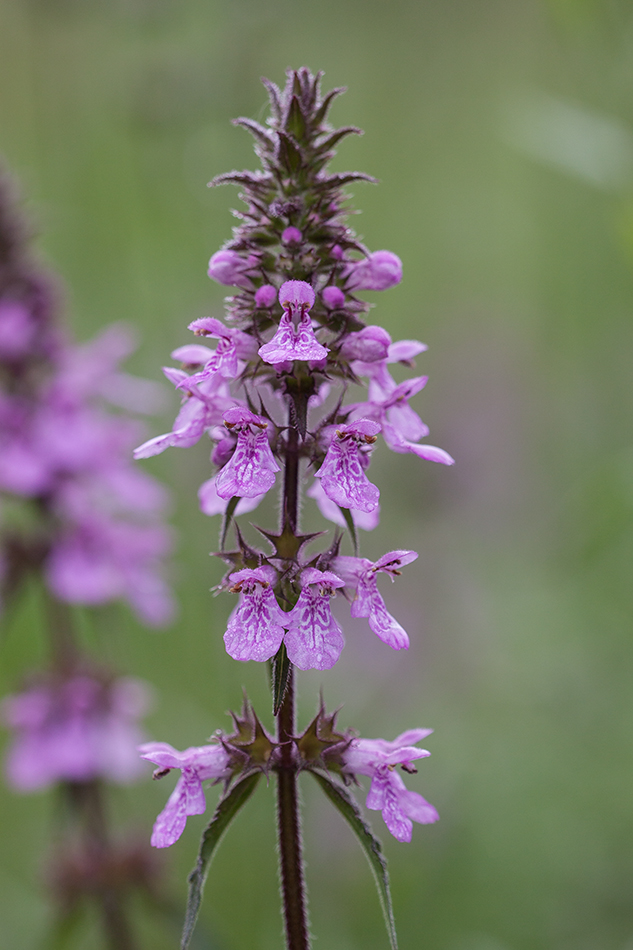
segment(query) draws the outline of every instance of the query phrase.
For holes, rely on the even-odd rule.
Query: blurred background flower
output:
[[[362,538],[362,554],[373,560],[396,545],[421,554],[384,598],[412,638],[409,653],[392,653],[340,604],[347,646],[335,671],[301,676],[304,720],[313,713],[321,682],[329,708],[345,701],[340,724],[355,723],[365,735],[396,735],[411,724],[435,727],[432,758],[425,762],[423,792],[443,816],[404,848],[386,839],[401,945],[432,950],[628,950],[633,942],[631,771],[633,452],[631,444],[633,309],[633,11],[627,0],[393,0],[389,5],[372,0],[111,0],[0,0],[0,152],[21,184],[41,231],[41,251],[66,281],[78,339],[85,340],[116,319],[136,322],[144,344],[127,366],[153,380],[170,350],[189,342],[187,323],[204,316],[220,317],[224,289],[205,276],[209,255],[228,238],[236,191],[204,187],[215,174],[254,165],[249,136],[229,124],[234,115],[262,118],[266,98],[259,75],[281,82],[287,65],[326,70],[326,86],[350,87],[333,108],[333,122],[364,127],[366,134],[343,143],[334,169],[360,168],[382,181],[353,188],[362,217],[350,222],[370,247],[390,247],[403,261],[403,282],[383,298],[363,291],[393,339],[422,338],[430,350],[417,358],[418,372],[429,375],[423,413],[436,441],[458,461],[453,468],[420,465],[415,457],[376,453],[371,476],[383,488],[381,526]],[[245,685],[257,709],[265,709],[267,688],[261,666],[227,661],[222,636],[231,605],[208,594],[223,570],[207,553],[216,548],[218,521],[199,514],[196,490],[209,477],[208,446],[153,459],[151,471],[174,488],[179,498],[181,615],[169,632],[148,634],[131,614],[104,606],[95,622],[85,617],[83,635],[122,670],[156,683],[160,700],[146,731],[179,747],[206,742]],[[272,806],[263,790],[230,833],[211,872],[203,916],[227,948],[280,946]],[[324,947],[378,950],[386,945],[370,875],[339,817],[305,785],[310,909]],[[53,806],[46,791],[23,797],[1,788],[0,946],[34,948],[44,940],[50,913],[33,871]],[[4,623],[0,650],[2,694],[33,664],[31,630],[38,617],[37,597],[28,591]],[[148,834],[166,790],[147,783],[124,793]],[[192,817],[175,858],[174,885],[183,894],[204,818]],[[164,428],[169,431],[179,400],[166,382]],[[304,527],[320,528],[315,502],[305,500]],[[274,513],[267,498],[253,517],[259,524]],[[174,942],[159,930],[151,936],[158,950]]]

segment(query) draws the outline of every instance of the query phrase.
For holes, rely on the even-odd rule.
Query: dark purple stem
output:
[[[134,950],[135,944],[124,904],[124,896],[121,888],[113,877],[111,868],[112,852],[107,826],[103,797],[103,789],[99,780],[89,782],[69,784],[70,801],[76,811],[82,815],[84,824],[84,846],[88,865],[95,870],[95,899],[101,910],[104,934],[107,946],[112,950]]]
[[[293,737],[295,733],[295,703],[294,670],[291,665],[285,695],[277,717],[277,740],[282,748],[277,773],[278,792],[277,809],[280,870],[287,950],[309,950],[309,941],[303,868],[302,847],[296,766]],[[283,508],[284,516],[293,532],[297,532],[298,505],[299,443],[297,429],[289,422],[285,469]]]

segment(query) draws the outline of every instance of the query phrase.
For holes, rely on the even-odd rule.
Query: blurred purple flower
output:
[[[17,791],[27,792],[46,787],[57,782],[86,782],[98,778],[117,783],[133,782],[141,772],[136,749],[142,737],[136,722],[147,710],[149,695],[147,687],[139,680],[123,678],[107,683],[88,675],[78,674],[66,680],[43,682],[22,693],[7,697],[2,704],[3,718],[14,734],[6,759],[7,780]]]

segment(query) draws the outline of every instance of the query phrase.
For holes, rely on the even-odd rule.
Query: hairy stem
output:
[[[277,772],[278,793],[277,798],[277,812],[280,871],[287,950],[309,950],[305,889],[303,875],[302,847],[296,765],[293,738],[295,731],[295,699],[294,670],[291,665],[285,695],[277,717],[277,740],[281,746],[281,754]],[[283,510],[284,516],[293,532],[297,532],[298,509],[299,442],[297,430],[289,419],[284,485]]]

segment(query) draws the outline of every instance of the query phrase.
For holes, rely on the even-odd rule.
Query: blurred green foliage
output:
[[[367,170],[383,183],[354,189],[364,216],[352,222],[371,248],[391,248],[404,259],[404,284],[376,299],[376,319],[396,337],[422,337],[432,348],[418,362],[431,381],[418,403],[436,441],[458,459],[453,471],[378,452],[374,471],[384,499],[382,527],[362,542],[369,557],[394,547],[415,547],[422,555],[388,595],[414,642],[407,656],[391,653],[360,624],[345,622],[349,643],[333,673],[300,677],[304,718],[312,712],[321,682],[330,707],[345,702],[340,721],[369,735],[391,737],[411,725],[435,726],[431,757],[409,783],[439,808],[441,823],[416,830],[409,847],[389,840],[378,816],[371,816],[390,857],[397,924],[403,950],[629,950],[633,945],[633,830],[631,821],[633,473],[631,430],[633,358],[633,9],[627,0],[321,0],[0,0],[0,150],[19,182],[39,232],[42,256],[62,275],[70,321],[82,340],[113,319],[134,322],[143,342],[131,369],[155,379],[171,348],[187,341],[186,323],[203,314],[220,315],[223,290],[205,278],[206,259],[229,235],[233,189],[206,190],[208,179],[234,167],[254,167],[248,135],[229,124],[236,114],[261,118],[265,99],[260,74],[281,82],[287,65],[325,69],[327,86],[348,85],[333,120],[363,126],[367,135],[344,144],[335,167]],[[201,445],[147,463],[174,489],[179,548],[174,577],[181,603],[180,619],[167,633],[148,633],[120,609],[79,616],[87,643],[157,687],[150,733],[183,749],[227,723],[245,685],[263,719],[268,715],[265,670],[229,661],[220,639],[231,604],[207,593],[222,571],[209,557],[219,526],[197,512],[195,491],[208,472],[207,450]],[[212,946],[269,950],[281,946],[271,790],[263,787],[231,830],[211,871],[203,913]],[[340,817],[306,784],[306,838],[313,932],[331,950],[381,950],[386,944],[370,873]],[[54,803],[45,795],[20,797],[1,789],[0,947],[44,948],[51,917],[41,878]],[[5,620],[0,655],[3,693],[43,654],[36,590]],[[170,780],[115,792],[114,813],[137,833],[147,835]],[[198,817],[165,859],[166,879],[180,902],[204,820]],[[177,933],[140,905],[137,922],[148,948],[174,947]],[[94,922],[85,921],[72,946],[99,948]],[[170,392],[171,409],[149,434],[171,423],[177,402]],[[273,506],[253,520],[272,524]],[[317,521],[306,501],[306,525]]]

